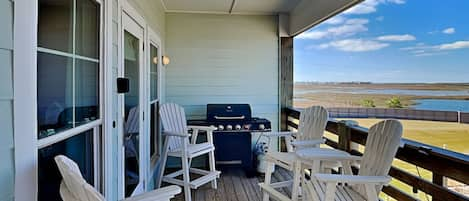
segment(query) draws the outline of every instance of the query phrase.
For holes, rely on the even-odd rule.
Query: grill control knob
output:
[[[250,129],[250,125],[248,124],[247,124],[243,125],[243,126],[245,130],[249,130]]]
[[[227,125],[226,128],[228,130],[232,130],[233,129],[232,125]]]
[[[259,130],[264,130],[265,129],[265,125],[263,124],[259,124]]]
[[[222,125],[218,125],[218,130],[224,130],[224,126]]]
[[[238,123],[235,127],[236,130],[241,130],[241,127]]]

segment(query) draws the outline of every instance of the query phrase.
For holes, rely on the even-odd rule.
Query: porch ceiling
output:
[[[253,15],[275,15],[279,14],[279,26],[280,36],[284,37],[297,35],[304,31],[357,4],[365,0],[160,0],[164,7],[166,12],[173,13],[194,13],[217,14],[230,14]]]
[[[221,13],[244,14],[266,14],[287,13],[294,9],[296,5],[301,1],[299,0],[195,0],[162,0],[162,1],[166,8],[167,12],[183,12],[206,13]]]

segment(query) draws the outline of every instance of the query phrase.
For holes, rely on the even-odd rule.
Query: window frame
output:
[[[110,117],[104,108],[108,106],[104,102],[104,93],[108,94],[112,90],[105,90],[104,84],[109,85],[109,80],[105,74],[104,67],[110,64],[112,54],[110,48],[112,44],[111,26],[112,14],[112,1],[108,0],[92,0],[99,4],[99,61],[99,118],[63,132],[59,132],[55,135],[49,136],[40,140],[38,139],[37,88],[37,64],[38,42],[38,27],[39,1],[23,0],[15,0],[13,8],[14,21],[13,26],[13,32],[15,37],[13,41],[13,87],[14,91],[13,106],[14,148],[15,191],[14,194],[15,200],[37,200],[38,190],[38,150],[43,147],[53,144],[81,133],[81,131],[92,129],[94,142],[94,177],[95,187],[100,191],[102,187],[110,186],[111,179],[110,173],[101,170],[104,165],[108,170],[111,165],[109,161],[99,160],[98,157],[103,157],[101,150],[105,151],[105,156],[110,156],[112,149],[108,146],[102,146],[95,142],[102,141],[100,142],[110,141],[108,129],[111,124],[103,119]],[[106,189],[106,194],[111,191]],[[107,180],[102,180],[103,176]]]

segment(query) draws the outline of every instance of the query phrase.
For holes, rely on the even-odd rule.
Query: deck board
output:
[[[200,187],[196,190],[192,190],[192,200],[195,201],[258,201],[262,200],[262,194],[259,186],[258,185],[259,182],[263,182],[264,178],[263,175],[258,177],[248,178],[242,170],[237,168],[226,168],[221,170],[222,172],[221,176],[217,183],[219,188],[215,189],[211,189],[211,184],[209,183]],[[277,181],[287,179],[291,179],[291,174],[285,170],[280,168],[277,168],[273,175],[272,181]],[[184,201],[184,195],[185,194],[181,193],[172,200],[179,201]],[[283,188],[278,190],[290,196],[291,188]]]

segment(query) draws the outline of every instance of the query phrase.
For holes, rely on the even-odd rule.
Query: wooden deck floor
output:
[[[262,200],[262,194],[258,185],[258,183],[264,181],[264,175],[258,177],[250,178],[246,177],[245,173],[241,169],[237,168],[226,168],[221,170],[222,172],[221,177],[218,181],[218,188],[212,190],[209,183],[201,187],[196,190],[192,190],[192,200],[195,201],[258,201]],[[283,181],[292,178],[290,173],[283,169],[277,168],[274,174],[272,179],[274,182],[279,180]],[[181,192],[174,200],[179,201],[183,201],[185,196]],[[291,189],[285,188],[280,191],[286,195],[290,195]]]

